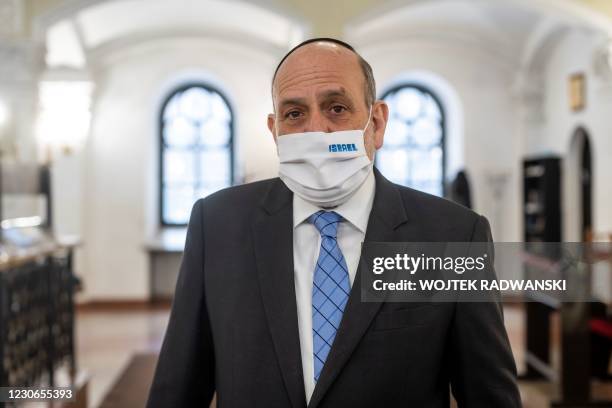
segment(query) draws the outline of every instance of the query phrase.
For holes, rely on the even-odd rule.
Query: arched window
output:
[[[162,225],[184,225],[188,223],[191,207],[198,198],[204,197],[222,188],[233,185],[233,114],[225,97],[218,91],[206,85],[197,84],[182,87],[174,91],[166,100],[161,109],[160,123],[160,220]]]
[[[396,183],[439,196],[444,196],[444,170],[445,156],[444,145],[445,139],[444,112],[440,103],[433,93],[421,86],[405,84],[387,91],[382,98],[389,105],[389,119],[384,139],[384,146],[376,153],[376,164],[380,171],[390,180]]]

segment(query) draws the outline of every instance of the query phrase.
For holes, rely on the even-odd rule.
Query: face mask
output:
[[[288,134],[277,137],[277,148],[280,162],[279,171],[279,176],[289,189],[302,198],[320,207],[334,207],[346,201],[363,183],[372,169],[372,164],[366,153],[364,141],[364,134],[370,122],[371,106],[369,116],[364,129],[329,132],[311,132]]]

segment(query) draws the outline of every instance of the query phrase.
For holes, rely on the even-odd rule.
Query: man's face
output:
[[[365,79],[357,57],[353,52],[336,44],[325,42],[316,42],[305,46],[293,52],[284,62],[278,70],[273,86],[273,97],[275,113],[268,116],[268,126],[275,139],[286,134],[317,131],[330,132],[345,130],[363,129],[367,124],[370,107],[366,105],[365,86]],[[381,147],[389,110],[384,102],[376,101],[372,107],[372,117],[364,136],[364,141],[369,158],[373,160],[375,150]]]

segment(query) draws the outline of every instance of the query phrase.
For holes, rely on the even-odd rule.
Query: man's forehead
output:
[[[349,50],[336,44],[324,42],[308,44],[290,54],[279,68],[273,84],[274,91],[278,92],[303,82],[315,84],[329,82],[343,82],[348,79],[346,75],[351,73],[360,74],[360,68],[356,54]]]

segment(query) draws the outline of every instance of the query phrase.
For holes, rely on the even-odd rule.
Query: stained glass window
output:
[[[233,115],[225,97],[219,92],[207,86],[199,85],[191,85],[177,90],[168,98],[161,111],[161,165],[160,212],[162,225],[186,225],[189,219],[190,211],[194,202],[199,198],[204,197],[218,190],[233,185]]]
[[[443,109],[434,94],[422,87],[413,85],[404,85],[395,88],[384,94],[382,99],[389,105],[389,119],[384,139],[384,146],[376,153],[376,164],[378,168],[385,177],[396,183],[442,197],[444,193],[444,142],[445,138]]]

